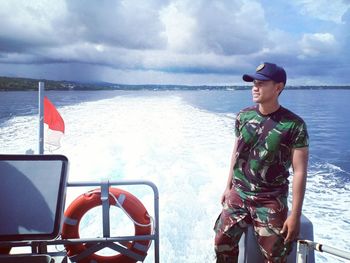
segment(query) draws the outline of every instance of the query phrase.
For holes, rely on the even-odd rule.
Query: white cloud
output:
[[[245,54],[258,51],[261,47],[264,41],[264,37],[267,32],[266,23],[263,10],[260,4],[255,2],[235,1],[208,1],[204,0],[198,1],[179,0],[174,2],[162,10],[161,16],[166,28],[165,33],[168,40],[168,46],[170,50],[188,53],[201,53],[212,52],[218,54],[232,55]]]
[[[211,1],[201,6],[201,7],[198,11],[198,19],[201,26],[198,33],[199,39],[205,43],[207,48],[219,54],[233,55],[253,53],[258,51],[263,45],[266,35],[268,31],[266,25],[263,8],[257,2],[231,1],[226,1],[225,5],[221,2]]]
[[[304,34],[300,42],[299,43],[302,53],[299,58],[313,57],[321,55],[324,56],[328,56],[338,50],[337,48],[338,44],[333,34],[327,33],[315,33],[313,34]]]
[[[325,0],[316,0],[318,1],[310,0],[296,0],[295,2],[300,8],[300,12],[304,15],[310,16],[322,20],[331,21],[337,23],[341,23],[343,15],[350,6],[350,2],[342,0],[331,0],[333,1]]]
[[[195,29],[197,25],[195,19],[188,14],[181,12],[178,7],[178,4],[172,3],[162,10],[160,12],[161,19],[165,27],[165,29],[163,33],[167,40],[167,48],[172,51],[189,52],[189,51],[194,49],[189,47],[192,45],[192,40]]]
[[[60,37],[56,34],[61,30],[56,24],[61,24],[65,19],[65,3],[61,1],[39,0],[19,0],[15,1],[1,1],[0,6],[1,27],[0,32],[0,41],[8,45],[0,45],[0,51],[5,50],[13,51],[22,50],[29,50],[35,46],[51,45],[57,42],[61,42]]]

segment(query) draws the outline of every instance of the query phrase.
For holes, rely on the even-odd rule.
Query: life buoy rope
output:
[[[109,194],[115,201],[117,205],[128,217],[135,225],[143,227],[151,226],[152,230],[151,232],[153,235],[153,229],[154,221],[153,217],[151,217],[147,212],[147,215],[151,221],[147,224],[142,224],[133,219],[128,212],[128,211],[125,210],[121,203],[112,192],[109,192]]]
[[[134,224],[135,231],[135,235],[151,235],[153,232],[153,218],[148,213],[146,209],[140,201],[134,196],[128,192],[117,188],[109,188],[109,204],[119,207],[131,219]],[[72,202],[65,212],[65,218],[62,230],[62,239],[75,239],[80,237],[79,232],[79,226],[81,219],[89,210],[102,204],[101,197],[101,192],[99,189],[95,189],[79,196]],[[151,241],[149,240],[143,240],[123,243],[130,257],[124,254],[119,254],[111,256],[102,256],[94,253],[85,257],[78,262],[85,263],[97,262],[110,263],[132,263],[136,262],[138,258],[144,258],[147,254]],[[83,244],[70,244],[65,246],[69,257],[74,257],[85,252],[89,245]]]

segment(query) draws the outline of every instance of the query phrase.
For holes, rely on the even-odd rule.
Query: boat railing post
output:
[[[102,207],[103,227],[103,237],[110,237],[110,225],[109,206],[109,181],[107,180],[101,180],[101,195]]]
[[[38,87],[39,94],[38,98],[39,98],[38,102],[39,108],[39,141],[38,150],[39,154],[43,154],[44,152],[44,93],[45,87],[44,82],[39,82]]]
[[[296,263],[307,263],[308,261],[309,248],[308,243],[302,240],[298,240],[297,243],[297,248]]]
[[[155,239],[154,237],[155,245],[154,251],[155,255],[155,263],[159,263],[160,252],[159,249],[160,244],[159,221],[159,194],[158,189],[155,184],[151,182],[147,182],[148,184],[152,189],[154,193],[154,208],[155,222],[154,231]]]

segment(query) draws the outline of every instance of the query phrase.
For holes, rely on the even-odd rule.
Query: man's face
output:
[[[263,103],[270,102],[276,100],[277,100],[279,94],[281,90],[280,87],[281,87],[280,83],[276,83],[275,81],[269,80],[268,81],[254,80],[253,83],[252,91],[253,101],[256,103]]]

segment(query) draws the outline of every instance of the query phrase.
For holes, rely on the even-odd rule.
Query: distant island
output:
[[[57,81],[41,79],[22,78],[4,77],[0,77],[0,91],[34,91],[38,90],[38,82],[41,81],[45,83],[45,90],[247,90],[252,88],[249,85],[245,86],[203,85],[194,86],[186,85],[169,85],[147,84],[140,85],[124,84],[116,84],[104,82],[85,82],[63,81]],[[350,89],[350,86],[287,86],[286,89]]]

